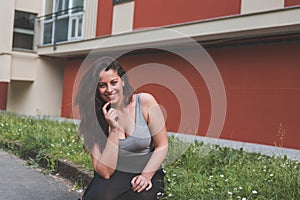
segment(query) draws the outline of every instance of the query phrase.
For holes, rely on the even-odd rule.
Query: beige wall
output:
[[[22,114],[31,115],[35,115],[39,114],[44,115],[59,116],[61,112],[61,107],[63,83],[63,79],[64,61],[60,59],[52,59],[39,57],[36,52],[20,51],[16,51],[12,50],[14,15],[14,10],[24,11],[34,13],[41,16],[43,0],[11,0],[7,1],[1,1],[0,6],[0,23],[1,27],[6,27],[0,33],[1,40],[0,47],[0,81],[9,82],[8,88],[7,105],[7,111]]]
[[[0,56],[0,82],[10,82],[11,72],[11,55],[7,54],[3,54],[1,55]]]
[[[85,3],[84,7],[85,7],[84,17],[83,22],[84,20],[83,29],[83,35],[84,39],[86,39],[95,38],[96,34],[97,15],[98,4],[98,0],[86,0]]]
[[[9,0],[11,1],[1,1],[0,6],[0,27],[2,27],[0,33],[1,42],[0,43],[0,82],[9,82],[10,80],[11,61],[11,57],[10,53],[12,48],[12,40],[14,11],[14,7],[15,1],[13,0]]]
[[[131,1],[129,2],[115,5],[113,9],[113,15],[112,30],[112,34],[115,34],[128,32],[132,31],[133,27],[134,9],[134,1]]]
[[[38,55],[35,53],[14,52],[13,52],[11,58],[12,56],[11,67],[11,80],[30,81],[34,81],[35,79],[36,72],[37,68],[36,62],[38,58]]]
[[[19,79],[12,80],[9,85],[8,92],[8,97],[7,110],[10,112],[29,115],[36,115],[38,114],[43,115],[56,116],[60,116],[61,111],[61,107],[63,84],[63,76],[64,64],[63,60],[56,59],[42,58],[36,58],[32,64],[35,69],[35,74],[34,81],[23,81]]]
[[[1,1],[0,6],[0,26],[2,27],[0,33],[1,42],[0,43],[0,53],[7,52],[11,51],[12,43],[12,38],[14,14],[14,0],[9,0],[11,1]]]
[[[42,12],[42,10],[43,0],[14,0],[15,2],[15,9],[24,11],[29,12],[31,12],[41,14]]]
[[[273,10],[277,9],[284,8],[284,0],[242,0],[241,5],[241,14],[245,14],[250,13],[259,12]]]

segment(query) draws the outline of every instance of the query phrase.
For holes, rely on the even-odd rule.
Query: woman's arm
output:
[[[105,147],[102,152],[101,152],[98,144],[95,144],[92,149],[91,154],[93,166],[96,172],[100,175],[106,179],[109,179],[110,177],[114,172],[116,168],[118,157],[119,135],[121,130],[119,127],[117,120],[117,116],[116,111],[112,108],[108,111],[106,110],[107,106],[111,103],[108,102],[103,106],[102,110],[106,120],[107,121],[109,125],[110,133],[109,133]]]
[[[152,95],[146,93],[142,93],[140,99],[141,105],[142,103],[143,112],[146,113],[146,120],[150,129],[155,147],[154,151],[143,171],[141,175],[137,176],[132,180],[133,190],[139,192],[143,191],[144,189],[149,190],[152,186],[151,180],[154,175],[161,165],[167,154],[168,150],[168,138],[165,123],[165,119],[163,115],[162,111],[155,99]]]

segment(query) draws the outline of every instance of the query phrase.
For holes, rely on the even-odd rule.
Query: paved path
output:
[[[68,187],[61,181],[50,176],[43,175],[42,173],[36,170],[31,169],[24,165],[24,161],[21,160],[1,150],[0,151],[0,199],[7,200],[77,200],[81,195],[75,192],[70,192]]]

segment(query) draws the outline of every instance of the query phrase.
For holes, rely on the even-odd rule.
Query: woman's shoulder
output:
[[[157,102],[155,98],[152,94],[148,93],[146,93],[142,92],[144,93],[139,93],[140,98],[140,102],[142,105],[151,106],[155,104],[157,104]]]

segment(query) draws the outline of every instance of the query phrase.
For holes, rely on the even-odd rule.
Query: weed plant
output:
[[[284,199],[295,200],[300,199],[300,164],[285,157],[270,157],[255,153],[246,153],[243,149],[237,150],[225,147],[205,145],[201,143],[197,142],[188,145],[170,136],[169,144],[170,148],[168,156],[163,166],[166,173],[165,180],[165,197],[160,199],[197,200],[201,199],[208,200],[222,200],[239,199],[243,200],[258,199],[276,199],[280,200]],[[26,156],[30,152],[35,152],[37,157],[29,159],[33,166],[37,164],[39,159],[44,158],[47,154],[48,164],[51,170],[55,170],[55,161],[59,158],[65,159],[73,163],[78,164],[87,169],[92,170],[91,160],[90,157],[83,147],[83,141],[78,138],[77,128],[74,124],[67,122],[63,122],[51,121],[45,118],[37,120],[32,118],[21,117],[7,114],[0,114],[0,144],[15,142],[19,144],[19,149],[12,145],[10,150],[22,157]],[[181,155],[178,159],[175,157]]]

